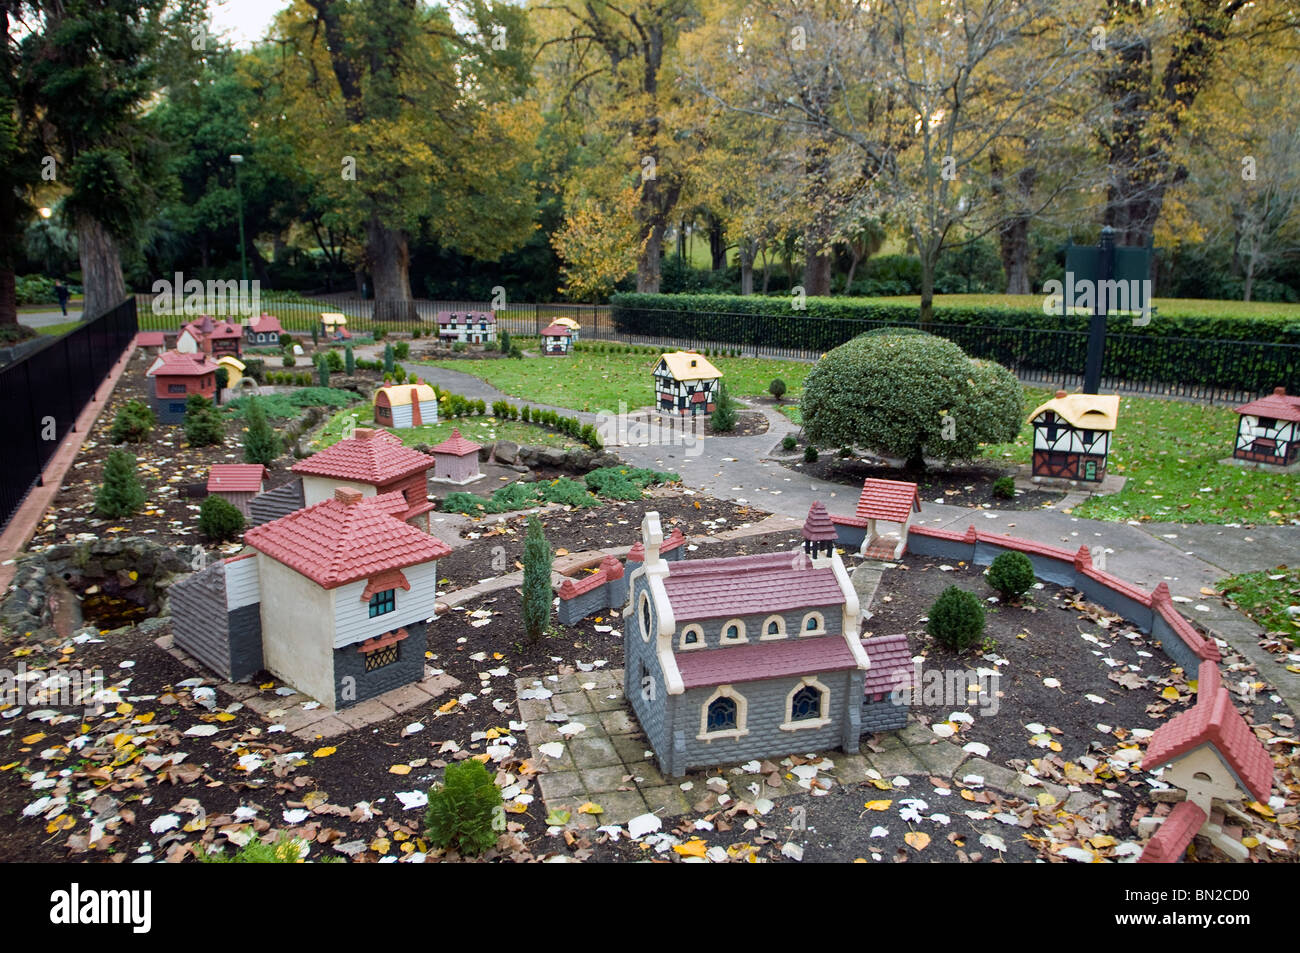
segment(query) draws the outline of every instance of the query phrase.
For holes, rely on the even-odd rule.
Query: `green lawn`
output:
[[[517,399],[591,412],[603,410],[616,411],[623,400],[629,410],[651,405],[653,398],[652,371],[659,358],[658,353],[618,354],[579,350],[565,358],[538,357],[516,360],[472,361],[449,359],[427,363],[436,366],[461,371],[482,378],[503,392]],[[723,373],[726,385],[733,396],[740,397],[764,394],[773,379],[779,377],[787,384],[786,400],[797,400],[811,364],[758,358],[709,358]]]
[[[522,444],[550,446],[564,448],[580,446],[579,443],[547,429],[518,421],[501,421],[489,416],[459,418],[434,424],[393,430],[405,445],[436,444],[451,436],[453,428],[459,428],[464,437],[483,444],[500,439],[506,439]],[[312,450],[324,449],[341,439],[344,422],[348,417],[355,418],[357,427],[373,425],[373,405],[366,405],[341,411],[333,416],[312,442]]]
[[[1288,569],[1285,565],[1271,570],[1264,570],[1228,577],[1217,583],[1225,596],[1238,608],[1268,632],[1282,635],[1300,645],[1300,617],[1292,617],[1286,611],[1289,606],[1300,605],[1300,567]],[[1288,671],[1300,673],[1300,665],[1288,665]]]

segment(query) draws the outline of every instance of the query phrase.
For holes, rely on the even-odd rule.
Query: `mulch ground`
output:
[[[719,437],[738,437],[758,435],[767,432],[769,428],[768,420],[762,412],[753,410],[739,410],[736,415],[735,427],[731,431],[719,432],[713,429],[711,419],[708,434]]]

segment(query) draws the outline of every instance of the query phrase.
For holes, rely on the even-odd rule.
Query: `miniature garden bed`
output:
[[[736,415],[736,421],[733,429],[725,432],[718,432],[713,429],[711,418],[708,430],[708,435],[716,437],[743,437],[759,435],[765,433],[769,430],[769,424],[767,418],[761,411],[753,410],[739,410]]]

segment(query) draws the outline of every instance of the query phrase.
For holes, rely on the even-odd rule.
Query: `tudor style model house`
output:
[[[259,317],[249,320],[244,326],[244,341],[251,346],[278,346],[280,337],[284,330],[277,318],[272,315],[264,314]]]
[[[489,343],[496,341],[496,319],[494,312],[457,312],[443,311],[436,314],[439,339],[445,342]]]
[[[373,398],[373,415],[377,425],[393,428],[408,428],[438,423],[438,401],[433,389],[430,385],[418,382],[385,386],[376,389]]]
[[[679,777],[689,769],[836,747],[856,752],[863,727],[864,675],[870,664],[859,635],[859,599],[834,546],[833,529],[816,503],[806,526],[802,551],[670,562],[661,555],[664,538],[657,513],[647,513],[642,523],[643,563],[628,563],[628,602],[623,612],[626,661],[624,690],[665,774]]]
[[[1286,467],[1300,463],[1300,397],[1287,395],[1284,387],[1278,387],[1269,395],[1236,408],[1235,412],[1240,415],[1233,455],[1234,459]]]
[[[372,428],[357,428],[353,436],[295,463],[291,470],[302,478],[303,502],[307,507],[333,497],[336,488],[342,486],[357,490],[367,497],[399,491],[407,501],[407,507],[400,518],[428,531],[428,514],[434,505],[428,501],[428,470],[434,466],[435,458],[404,446],[396,435]]]
[[[568,356],[572,348],[573,338],[571,330],[567,327],[558,323],[553,323],[541,331],[541,351],[544,356]]]
[[[329,499],[249,530],[244,539],[254,551],[216,564],[177,583],[171,590],[175,644],[232,681],[265,669],[332,710],[341,709],[424,678],[427,624],[435,615],[437,560],[451,552],[447,544],[400,519],[408,504],[399,492],[366,497],[354,489],[341,488]]]
[[[1068,394],[1062,390],[1057,390],[1055,397],[1036,408],[1029,417],[1033,430],[1032,473],[1034,477],[1047,477],[1099,483],[1105,478],[1111,436],[1117,424],[1119,397],[1115,395]]]
[[[188,397],[192,394],[199,394],[212,400],[216,393],[215,377],[218,366],[204,353],[183,353],[176,351],[163,351],[154,361],[145,374],[155,382],[150,397],[151,404],[160,423],[183,423]]]
[[[653,372],[655,393],[655,405],[661,412],[681,416],[690,416],[713,413],[722,372],[696,352],[677,351],[663,354]]]

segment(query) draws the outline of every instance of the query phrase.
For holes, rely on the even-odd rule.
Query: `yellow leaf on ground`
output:
[[[674,845],[673,850],[680,855],[684,856],[699,857],[704,857],[707,852],[707,846],[704,841],[697,839],[693,839],[683,844]]]
[[[594,802],[589,801],[582,804],[578,809],[578,813],[582,814],[597,815],[603,814],[604,810],[600,805]]]
[[[22,744],[27,745],[35,744],[46,737],[45,733],[38,732],[24,737],[21,740]]]
[[[881,779],[871,779],[870,783],[879,790],[888,790],[892,789],[892,785],[890,781]]]
[[[567,548],[560,547],[554,551],[554,555],[559,556],[569,555]]]
[[[1267,805],[1257,801],[1253,801],[1248,805],[1248,809],[1262,816],[1270,819],[1275,816],[1274,811]]]
[[[383,837],[377,837],[369,844],[369,849],[381,855],[386,855],[390,848],[390,843],[388,839]]]
[[[446,713],[451,711],[459,704],[458,699],[452,699],[438,707],[438,711],[441,713]]]
[[[215,720],[222,722],[227,722],[235,720],[235,715],[228,712],[220,712],[215,715]]]
[[[1057,799],[1051,794],[1047,792],[1040,792],[1037,796],[1036,801],[1039,806],[1044,807],[1049,807],[1054,805],[1057,803]]]
[[[408,775],[412,769],[409,764],[395,764],[389,767],[389,772],[398,775]]]
[[[1115,838],[1109,835],[1096,835],[1089,840],[1090,845],[1099,849],[1115,846],[1117,842]]]
[[[1166,686],[1161,692],[1162,697],[1167,700],[1178,700],[1179,696],[1178,690],[1172,686]]]
[[[123,702],[118,704],[115,709],[118,714],[123,715],[131,714],[134,709],[130,703]]]
[[[961,797],[965,800],[970,801],[975,801],[975,796],[973,792],[966,789],[964,789],[959,792]]]
[[[873,811],[885,811],[889,810],[892,804],[892,800],[874,800],[865,803],[865,809]]]
[[[336,752],[337,748],[332,746],[328,746],[319,748],[313,752],[313,757],[322,758],[327,757]]]
[[[918,851],[924,850],[929,844],[931,839],[929,835],[920,831],[910,831],[903,837],[906,843]]]
[[[147,712],[136,716],[134,721],[139,724],[147,724],[151,723],[155,715],[155,712]]]

